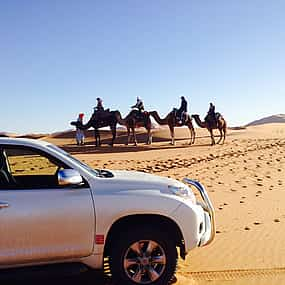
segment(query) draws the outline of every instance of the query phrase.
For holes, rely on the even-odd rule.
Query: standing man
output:
[[[83,145],[84,143],[85,136],[84,133],[83,129],[82,129],[78,126],[83,125],[83,120],[84,114],[82,113],[80,113],[77,119],[77,123],[78,123],[76,126],[76,139],[77,145]]]

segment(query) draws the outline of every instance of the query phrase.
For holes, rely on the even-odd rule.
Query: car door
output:
[[[91,254],[93,249],[95,217],[90,188],[86,181],[81,187],[59,186],[57,180],[57,173],[60,169],[69,167],[55,158],[33,148],[0,146],[0,150],[6,163],[2,170],[10,174],[9,183],[0,183],[0,265],[8,265],[49,261],[54,261],[87,256]]]

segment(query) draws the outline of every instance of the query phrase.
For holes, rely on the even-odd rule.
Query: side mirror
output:
[[[58,172],[58,181],[59,185],[63,186],[74,185],[80,185],[83,181],[82,177],[79,173],[79,172],[73,169],[63,169]]]

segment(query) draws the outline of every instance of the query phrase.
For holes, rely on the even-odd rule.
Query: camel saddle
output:
[[[187,121],[188,117],[188,113],[186,112],[182,112],[182,116],[181,117],[178,113],[178,109],[177,108],[173,108],[173,110],[175,121],[174,123],[179,125],[180,124],[185,124]],[[182,118],[182,123],[178,123],[181,121]]]
[[[106,109],[104,110],[98,110],[94,111],[93,116],[93,118],[97,121],[98,119],[98,121],[106,119],[110,114],[110,109]]]
[[[205,118],[204,120],[208,122],[212,122],[217,123],[220,117],[222,117],[221,113],[217,112],[216,111],[213,117],[213,114],[208,113]]]
[[[137,121],[145,121],[146,117],[147,119],[148,112],[146,111],[142,111],[142,112],[138,110],[133,110],[132,112]]]

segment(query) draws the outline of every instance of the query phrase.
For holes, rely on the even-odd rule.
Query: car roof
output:
[[[0,144],[13,145],[33,146],[36,147],[44,147],[48,145],[50,145],[50,143],[42,140],[31,139],[27,138],[14,138],[4,137],[0,137]]]

